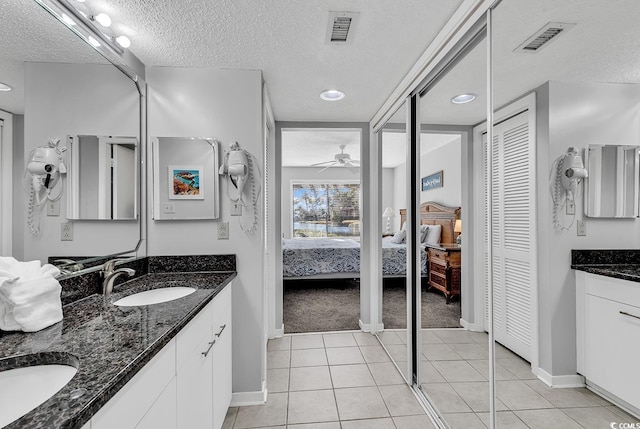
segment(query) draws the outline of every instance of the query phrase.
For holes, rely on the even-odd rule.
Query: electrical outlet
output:
[[[232,201],[231,211],[230,215],[233,216],[241,216],[242,214],[242,206],[239,201],[234,202]]]
[[[569,215],[575,215],[575,200],[574,202],[573,198],[567,198],[566,201],[566,214]]]
[[[580,236],[586,236],[586,222],[583,220],[578,220],[577,223],[577,235]]]
[[[60,202],[61,201],[57,200],[54,201],[48,200],[46,205],[47,209],[47,216],[60,216]]]
[[[165,214],[175,214],[175,204],[170,202],[164,202],[162,206],[162,213]]]
[[[66,222],[61,224],[61,241],[73,241],[73,224],[70,222]]]
[[[218,223],[218,232],[217,230],[218,239],[229,239],[229,222],[227,221],[223,221]]]

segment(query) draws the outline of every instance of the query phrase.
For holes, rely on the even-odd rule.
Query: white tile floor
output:
[[[636,424],[638,420],[585,388],[553,389],[541,382],[532,373],[528,363],[504,347],[496,345],[496,392],[497,422],[499,428],[539,428],[543,429],[566,428],[609,428],[612,422]],[[488,427],[488,339],[486,334],[457,329],[429,329],[422,332],[423,348],[422,353],[423,389],[449,426],[453,429],[461,428],[470,429]],[[392,355],[394,348],[406,341],[406,331],[386,331],[380,338]],[[399,368],[406,368],[406,361],[398,360]]]
[[[269,341],[267,363],[267,386],[269,393],[266,405],[230,408],[223,429],[263,428],[314,429],[427,429],[434,428],[429,418],[375,337],[369,334],[360,332],[293,335]]]

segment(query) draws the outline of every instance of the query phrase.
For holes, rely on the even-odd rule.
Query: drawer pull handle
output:
[[[226,323],[225,325],[222,325],[220,331],[214,335],[217,337],[221,337],[220,336],[226,327]]]
[[[212,342],[207,343],[209,344],[209,345],[208,349],[204,352],[200,353],[205,357],[208,355],[216,341],[215,340]]]
[[[640,320],[640,316],[637,316],[624,311],[619,311],[620,314],[634,318]]]

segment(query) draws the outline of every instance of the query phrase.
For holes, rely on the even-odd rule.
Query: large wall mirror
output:
[[[585,214],[590,217],[633,218],[638,216],[638,200],[639,174],[640,169],[639,162],[640,147],[636,146],[610,145],[589,145],[585,150],[585,166],[590,174],[584,181],[585,203]]]
[[[133,252],[139,244],[141,236],[139,208],[140,191],[141,91],[144,81],[135,82],[67,28],[35,1],[10,0],[3,3],[0,56],[0,81],[12,87],[12,91],[0,93],[0,107],[14,116],[13,145],[13,201],[14,257],[23,260],[39,259],[44,262],[53,257],[70,257],[78,259]],[[23,176],[29,155],[33,149],[47,144],[50,139],[61,139],[60,147],[66,147],[65,160],[70,174],[62,176],[60,186],[61,196],[58,209],[33,209],[33,215],[39,223],[41,233],[33,236],[26,225],[26,213],[29,209],[27,194],[23,190]],[[105,195],[112,186],[97,180],[91,189],[83,178],[87,165],[84,161],[74,167],[72,153],[79,155],[86,146],[87,156],[95,142],[91,136],[102,138],[106,148],[115,149],[128,168],[109,172],[110,179],[126,185],[120,190],[123,200],[115,214],[103,203],[103,214],[74,212],[72,201],[89,203],[92,196]],[[73,241],[61,241],[61,223],[72,223]],[[73,180],[75,174],[85,188],[85,196],[75,193]],[[126,136],[123,142],[108,141],[103,136]],[[75,142],[69,145],[67,136],[74,136]]]

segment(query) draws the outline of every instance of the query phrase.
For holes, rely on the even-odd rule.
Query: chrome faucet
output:
[[[119,261],[116,259],[107,262],[103,265],[101,273],[103,280],[102,284],[104,300],[108,300],[110,296],[113,289],[113,284],[116,278],[124,274],[126,274],[130,277],[135,274],[135,270],[128,268],[123,268],[115,269],[115,264]]]

